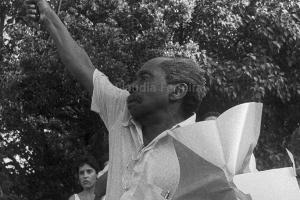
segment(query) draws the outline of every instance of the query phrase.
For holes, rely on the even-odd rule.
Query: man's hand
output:
[[[25,0],[24,4],[25,6],[26,11],[26,15],[27,17],[32,19],[36,21],[43,22],[47,13],[52,11],[52,10],[50,6],[47,2],[46,0]]]

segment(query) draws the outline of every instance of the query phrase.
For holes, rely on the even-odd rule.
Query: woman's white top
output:
[[[75,200],[80,200],[80,199],[78,195],[79,194],[74,194]]]

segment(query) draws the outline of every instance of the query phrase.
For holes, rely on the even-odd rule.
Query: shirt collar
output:
[[[195,112],[192,116],[185,120],[173,126],[170,130],[172,130],[179,127],[182,127],[194,124],[196,121],[196,115]]]
[[[177,128],[186,126],[194,124],[196,121],[196,116],[195,112],[192,116],[185,120],[173,126],[172,128],[165,131],[164,131],[155,138],[145,147],[145,151],[146,151],[153,147],[159,140],[163,138],[169,134],[169,131],[171,131]]]
[[[170,130],[172,130],[179,127],[182,127],[193,124],[196,122],[196,113],[193,113],[193,115],[187,119],[173,126]],[[128,120],[128,118],[122,122],[122,125],[126,127],[129,126],[133,125],[137,126],[139,123],[138,123],[133,119],[131,115],[130,116]]]
[[[137,124],[136,120],[135,122],[133,118],[130,114],[129,118],[125,118],[123,122],[122,123],[123,126],[126,127],[133,125],[136,125]]]

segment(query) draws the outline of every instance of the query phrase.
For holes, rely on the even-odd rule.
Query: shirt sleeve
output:
[[[105,124],[107,128],[110,128],[125,107],[126,105],[126,100],[129,94],[127,90],[124,90],[117,87],[112,84],[107,77],[107,76],[102,73],[98,70],[96,69],[93,74],[93,93],[92,97],[91,110],[97,112],[100,116]]]

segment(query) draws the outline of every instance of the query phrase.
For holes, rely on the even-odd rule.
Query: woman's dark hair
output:
[[[80,167],[81,167],[86,164],[90,165],[96,172],[97,173],[98,173],[100,169],[99,165],[97,161],[93,156],[89,155],[85,155],[81,157],[80,157],[77,162],[76,169],[77,174],[78,172]]]

